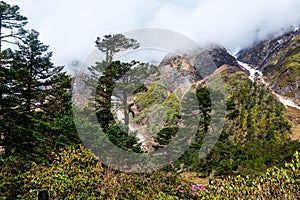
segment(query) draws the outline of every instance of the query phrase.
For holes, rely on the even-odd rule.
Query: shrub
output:
[[[31,168],[26,171],[19,171],[16,169],[26,169],[17,165],[16,160],[12,159],[6,161],[7,165],[2,165],[3,169],[0,174],[1,181],[0,190],[2,194],[1,199],[36,199],[39,191],[48,190],[51,199],[172,199],[176,200],[183,199],[300,199],[300,161],[298,152],[295,153],[293,160],[282,168],[274,167],[267,170],[265,174],[254,178],[238,176],[214,179],[210,184],[205,186],[187,179],[174,172],[159,171],[146,174],[131,174],[118,172],[114,171],[107,167],[103,166],[95,156],[82,146],[80,148],[70,147],[62,149],[58,153],[53,152],[49,158],[50,165],[38,165],[34,163],[30,163]]]

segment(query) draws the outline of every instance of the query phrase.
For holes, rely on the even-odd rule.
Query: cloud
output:
[[[21,13],[28,17],[29,21],[27,28],[33,28],[37,30],[41,33],[41,40],[46,44],[50,45],[50,50],[54,52],[54,64],[65,65],[70,63],[74,60],[84,61],[94,49],[94,42],[97,36],[102,36],[109,33],[124,32],[139,28],[150,27],[169,29],[186,35],[199,43],[212,42],[219,43],[232,50],[246,46],[250,44],[254,41],[265,37],[272,33],[279,31],[290,26],[296,26],[300,24],[300,0],[254,0],[250,1],[242,0],[192,0],[188,1],[170,0],[163,1],[157,0],[146,1],[134,0],[112,0],[108,1],[100,0],[90,0],[86,1],[78,0],[9,0],[8,3],[20,5]]]
[[[199,42],[213,42],[220,43],[231,49],[242,47],[251,44],[254,40],[264,38],[269,34],[279,31],[283,28],[287,28],[290,26],[296,26],[300,24],[300,1],[296,0],[254,0],[250,1],[236,0],[206,0],[204,1],[200,1],[197,6],[185,10],[179,6],[177,7],[173,6],[173,7],[162,6],[157,12],[151,24],[152,26],[163,27],[178,31],[187,35]]]

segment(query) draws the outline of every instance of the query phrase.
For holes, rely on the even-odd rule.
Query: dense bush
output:
[[[51,199],[143,199],[175,199],[186,198],[193,199],[200,193],[204,193],[205,189],[202,185],[189,181],[175,173],[160,171],[147,174],[131,174],[116,172],[102,165],[88,150],[81,146],[78,150],[73,147],[63,149],[57,153],[52,153],[49,159],[52,163],[47,166],[31,163],[31,168],[26,172],[17,174],[16,176],[5,176],[5,171],[1,171],[0,178],[5,181],[0,185],[2,196],[0,199],[36,199],[39,191],[48,190]],[[14,192],[18,189],[18,193]]]
[[[296,152],[293,159],[290,163],[286,163],[284,168],[279,168],[275,167],[267,170],[266,174],[255,178],[243,177],[239,176],[233,177],[228,177],[224,179],[217,179],[212,182],[212,185],[208,186],[208,190],[218,199],[220,198],[225,199],[290,199],[292,200],[300,198],[300,165],[299,154],[300,153]]]
[[[276,167],[268,169],[265,175],[259,176],[254,178],[238,176],[214,179],[211,183],[205,186],[192,181],[174,172],[170,172],[160,171],[147,174],[128,174],[114,171],[104,166],[88,150],[81,146],[80,148],[71,147],[63,149],[56,153],[53,152],[49,158],[51,164],[45,165],[30,164],[30,170],[15,172],[20,166],[11,159],[9,165],[4,167],[0,174],[1,181],[0,188],[1,194],[0,199],[36,199],[39,191],[44,190],[48,190],[50,195],[50,199],[155,199],[260,199],[298,199],[300,196],[300,165],[299,154],[297,151],[291,163],[286,163],[284,168],[278,168]]]

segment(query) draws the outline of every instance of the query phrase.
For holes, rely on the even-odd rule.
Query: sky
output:
[[[142,28],[159,28],[175,31],[188,37],[200,44],[205,43],[216,43],[225,46],[228,50],[233,52],[250,45],[254,42],[270,36],[282,33],[286,29],[300,26],[300,0],[187,0],[163,0],[92,0],[6,0],[7,3],[20,6],[20,13],[28,18],[28,23],[25,29],[34,29],[40,32],[40,38],[43,43],[49,45],[49,50],[53,52],[53,62],[57,65],[71,65],[77,62],[84,62],[95,48],[95,42],[96,38],[108,34],[121,33]]]

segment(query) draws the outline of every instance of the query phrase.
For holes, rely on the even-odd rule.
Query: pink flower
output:
[[[193,192],[192,194],[193,196],[198,195],[198,192]]]
[[[194,185],[192,185],[192,189],[191,187],[192,191],[196,191],[196,189]]]
[[[198,190],[206,190],[206,189],[203,185],[199,185],[201,186],[198,186]]]

